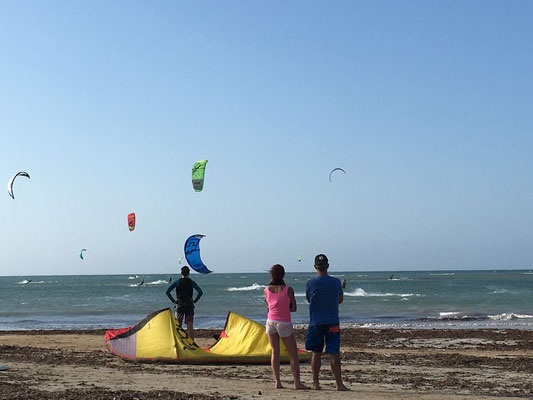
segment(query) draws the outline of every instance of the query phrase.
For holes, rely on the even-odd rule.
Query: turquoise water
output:
[[[340,306],[341,323],[352,326],[423,328],[441,327],[446,328],[508,328],[533,329],[533,271],[529,270],[500,271],[332,272],[332,276],[347,280],[344,301]],[[168,285],[169,275],[102,275],[80,276],[22,276],[0,277],[0,330],[120,328],[133,325],[152,311],[171,306],[165,292]],[[196,307],[195,327],[222,328],[227,312],[232,311],[263,323],[267,314],[263,298],[263,289],[270,279],[267,273],[191,275],[205,293]],[[294,288],[299,310],[293,314],[293,323],[304,324],[308,322],[308,308],[305,296],[305,282],[314,275],[310,273],[288,273],[285,282]],[[143,279],[145,284],[137,286]]]

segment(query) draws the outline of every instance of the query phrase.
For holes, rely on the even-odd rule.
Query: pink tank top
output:
[[[290,299],[287,292],[288,290],[288,286],[285,286],[280,292],[276,293],[271,292],[268,287],[265,290],[266,295],[266,299],[269,311],[268,310],[267,320],[273,320],[285,322],[291,322],[290,307]]]

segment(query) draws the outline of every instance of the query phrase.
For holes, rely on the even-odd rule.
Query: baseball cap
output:
[[[320,254],[315,257],[315,261],[314,264],[318,266],[325,265],[329,264],[328,263],[328,259],[327,256],[323,254]]]

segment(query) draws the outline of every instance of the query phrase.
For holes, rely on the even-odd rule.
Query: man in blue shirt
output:
[[[199,286],[193,280],[189,278],[190,270],[188,266],[181,267],[182,278],[172,283],[167,290],[166,293],[169,299],[176,304],[175,311],[179,324],[181,327],[184,317],[187,325],[187,334],[194,340],[194,331],[193,326],[195,302],[196,304],[203,294],[203,292]],[[171,292],[175,289],[176,291],[176,300],[172,297]],[[198,293],[194,300],[192,299],[193,293],[193,288]]]
[[[312,351],[311,365],[313,378],[313,389],[320,390],[319,379],[319,373],[321,366],[321,358],[325,343],[326,349],[325,353],[330,355],[330,363],[336,382],[338,391],[344,391],[349,390],[343,383],[341,374],[340,351],[340,337],[338,305],[343,302],[343,293],[340,280],[327,274],[329,266],[329,262],[327,258],[324,254],[320,254],[315,257],[315,268],[317,272],[317,276],[308,281],[306,287],[306,297],[309,304],[310,321],[306,337],[306,349]]]

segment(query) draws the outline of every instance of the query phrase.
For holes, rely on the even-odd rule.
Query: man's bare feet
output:
[[[343,384],[337,386],[337,391],[350,391],[350,389]]]

